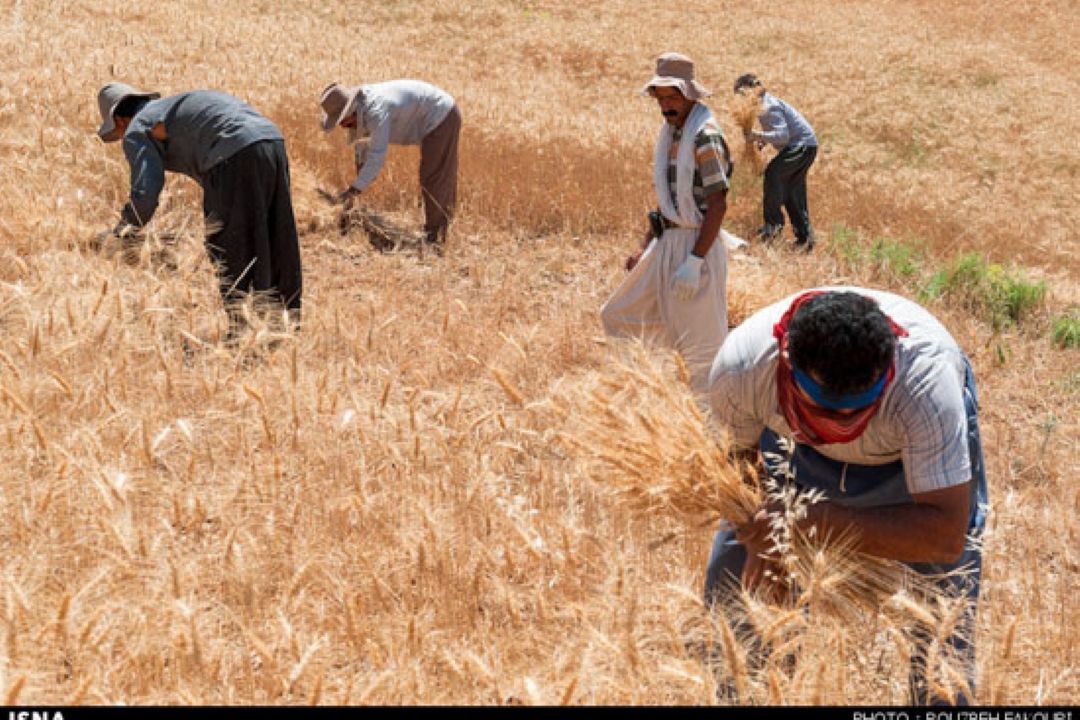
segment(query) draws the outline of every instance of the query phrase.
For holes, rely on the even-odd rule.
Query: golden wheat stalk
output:
[[[618,500],[636,512],[653,516],[658,512],[696,528],[723,519],[736,527],[750,520],[766,503],[781,509],[772,512],[772,545],[785,575],[776,579],[786,590],[784,607],[801,608],[853,623],[878,610],[890,597],[906,588],[916,587],[927,600],[922,607],[941,603],[940,593],[902,564],[859,554],[854,536],[823,537],[804,532],[799,525],[807,506],[821,497],[798,489],[794,484],[778,485],[769,480],[760,480],[754,470],[734,457],[727,435],[712,429],[687,386],[677,382],[638,345],[636,357],[616,363],[611,370],[590,375],[558,399],[568,425],[559,438],[574,451],[587,478],[609,489]]]
[[[746,464],[734,461],[726,436],[712,432],[690,392],[664,375],[657,366],[648,361],[618,365],[607,373],[594,374],[557,402],[569,414],[567,429],[558,436],[564,444],[576,451],[587,477],[610,489],[622,502],[640,513],[664,512],[696,527],[715,523],[722,518],[738,525],[749,521],[765,499],[755,475]]]
[[[742,132],[744,141],[741,150],[740,157],[750,168],[755,175],[760,175],[763,171],[765,164],[764,157],[762,152],[748,134],[754,127],[760,112],[760,97],[755,93],[751,92],[743,94],[737,94],[730,107],[730,111],[736,123]]]

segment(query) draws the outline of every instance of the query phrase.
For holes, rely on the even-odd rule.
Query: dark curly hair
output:
[[[788,352],[791,363],[804,372],[817,376],[829,395],[843,395],[860,392],[872,386],[890,364],[895,350],[896,337],[888,319],[874,300],[853,291],[826,292],[807,301],[796,312],[788,325]]]

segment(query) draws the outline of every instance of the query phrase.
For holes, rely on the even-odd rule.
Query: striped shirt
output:
[[[712,119],[704,124],[695,137],[695,169],[693,181],[693,196],[699,211],[703,213],[707,210],[706,198],[716,191],[729,189],[730,157],[721,129]],[[676,128],[673,133],[669,156],[667,177],[672,199],[678,209],[677,173],[679,144],[681,140],[682,128]]]
[[[815,451],[835,461],[863,465],[882,465],[902,459],[905,482],[910,493],[921,493],[963,484],[971,479],[964,394],[966,362],[958,345],[945,328],[923,307],[896,294],[853,287],[822,289],[855,291],[878,301],[882,311],[909,333],[897,341],[895,378],[886,390],[881,405],[865,431],[852,442],[814,446]],[[709,398],[715,420],[730,429],[737,445],[755,447],[765,427],[785,437],[792,434],[777,400],[776,375],[778,348],[772,329],[793,301],[793,296],[760,310],[729,334],[714,361],[710,375]]]

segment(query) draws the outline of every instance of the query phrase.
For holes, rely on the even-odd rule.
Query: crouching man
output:
[[[711,368],[709,398],[715,419],[730,430],[737,446],[762,452],[766,470],[776,481],[822,491],[827,501],[810,506],[805,524],[828,536],[851,530],[858,536],[858,549],[866,554],[907,563],[918,572],[937,577],[944,590],[970,598],[970,611],[949,643],[963,661],[971,689],[975,681],[974,618],[981,574],[981,553],[977,540],[985,524],[987,488],[978,424],[978,402],[971,364],[949,333],[925,308],[892,293],[852,287],[813,289],[788,298],[755,313],[729,335]],[[723,605],[734,601],[740,585],[753,589],[772,581],[769,529],[766,513],[745,526],[717,533],[709,561],[705,587],[706,601]],[[912,704],[941,703],[929,690],[926,649],[930,638],[923,638],[912,657],[909,679]],[[789,476],[774,458],[785,456],[779,438],[794,439]],[[962,695],[957,702],[967,704],[971,698]]]

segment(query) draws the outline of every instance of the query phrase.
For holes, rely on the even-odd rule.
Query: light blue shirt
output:
[[[758,118],[764,131],[758,137],[780,150],[788,146],[793,147],[807,146],[815,147],[819,144],[812,127],[798,111],[782,100],[767,92],[762,95],[762,111]]]
[[[426,82],[405,79],[361,86],[361,94],[358,99],[356,132],[349,135],[352,140],[365,136],[370,138],[364,163],[358,176],[351,185],[361,192],[374,181],[384,164],[389,145],[417,145],[445,119],[454,105],[454,99],[444,91]]]

